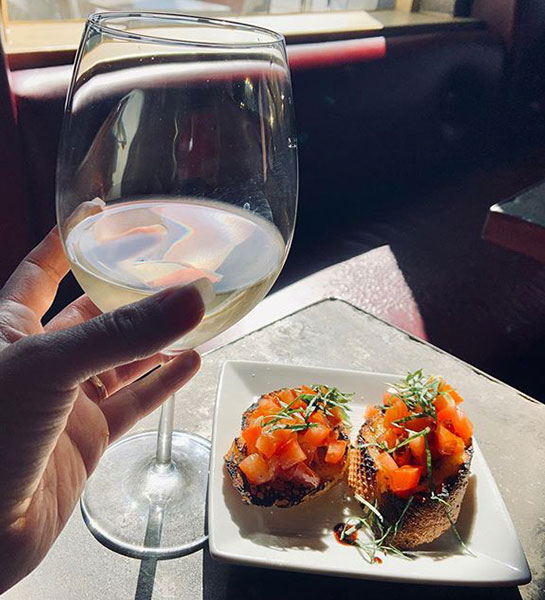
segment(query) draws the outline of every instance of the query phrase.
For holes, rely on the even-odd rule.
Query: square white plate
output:
[[[291,508],[263,508],[244,505],[224,469],[223,457],[240,431],[242,413],[262,394],[283,387],[294,387],[304,384],[324,384],[337,387],[344,392],[355,392],[351,414],[354,437],[362,421],[365,405],[380,403],[386,384],[399,379],[396,375],[321,368],[289,366],[253,362],[229,361],[224,364],[219,382],[214,424],[209,491],[209,546],[211,555],[219,560],[256,566],[343,576],[417,583],[486,586],[517,585],[529,582],[531,577],[528,565],[511,520],[497,487],[480,450],[476,443],[471,468],[472,473],[457,526],[474,556],[463,554],[452,532],[448,531],[433,543],[419,550],[414,561],[390,555],[383,557],[383,564],[368,564],[355,548],[338,544],[331,529],[347,516],[361,514],[345,484],[340,484],[319,498]]]

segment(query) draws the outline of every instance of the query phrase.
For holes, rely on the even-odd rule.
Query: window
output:
[[[10,20],[24,21],[60,19],[83,19],[91,12],[106,10],[160,10],[220,16],[262,13],[285,14],[304,12],[319,12],[331,10],[362,10],[371,11],[379,9],[395,9],[395,0],[158,0],[47,0],[7,0],[8,16]]]
[[[392,29],[415,27],[425,30],[429,28],[459,26],[461,22],[471,23],[470,19],[464,18],[469,12],[460,0],[39,0],[0,0],[3,24],[3,39],[12,69],[67,63],[72,60],[80,37],[84,20],[91,12],[110,10],[157,10],[234,19],[264,26],[282,32],[291,41],[314,41],[387,34]]]

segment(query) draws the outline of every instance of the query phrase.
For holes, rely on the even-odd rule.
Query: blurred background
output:
[[[294,285],[345,298],[369,312],[420,337],[539,398],[545,400],[545,164],[545,1],[507,0],[136,0],[130,2],[119,0],[1,0],[2,46],[0,77],[0,176],[3,183],[0,272],[2,281],[30,247],[55,223],[55,165],[64,101],[85,16],[95,10],[162,10],[204,15],[218,15],[275,29],[286,35],[293,82],[300,165],[300,203],[298,223],[292,251],[274,290]],[[60,292],[57,309],[79,293],[76,284],[68,279]]]

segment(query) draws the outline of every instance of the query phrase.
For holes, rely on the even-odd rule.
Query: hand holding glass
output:
[[[263,29],[214,20],[163,14],[102,13],[89,18],[79,50],[67,102],[57,173],[57,214],[65,249],[76,278],[94,303],[105,312],[173,285],[195,284],[202,293],[206,311],[202,324],[167,350],[172,353],[203,344],[239,320],[261,300],[279,275],[293,236],[297,193],[297,160],[290,79],[283,37]],[[174,405],[172,399],[163,406],[158,436],[150,432],[126,438],[109,448],[90,480],[81,502],[84,517],[94,536],[110,547],[131,556],[166,558],[185,554],[201,546],[206,538],[204,521],[209,443],[199,436],[172,431]]]

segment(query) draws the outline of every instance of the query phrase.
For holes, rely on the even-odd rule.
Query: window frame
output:
[[[476,19],[465,17],[454,17],[450,14],[418,12],[413,11],[414,0],[398,0],[398,8],[390,10],[364,11],[353,11],[303,12],[299,13],[242,15],[231,20],[257,25],[278,31],[285,36],[288,44],[319,42],[380,36],[427,33],[456,29],[474,29],[483,27],[483,23]],[[45,21],[26,21],[8,22],[7,17],[7,1],[0,0],[0,14],[3,18],[2,39],[9,65],[12,70],[69,64],[73,61],[85,21],[81,20]]]

